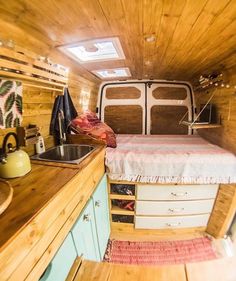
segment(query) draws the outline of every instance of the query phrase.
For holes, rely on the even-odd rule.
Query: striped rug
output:
[[[124,241],[110,240],[105,254],[104,261],[112,263],[125,264],[155,265],[178,264],[203,261],[215,259],[218,258],[212,246],[212,243],[210,239],[206,237],[202,237],[189,240],[168,241],[148,242],[138,242]]]

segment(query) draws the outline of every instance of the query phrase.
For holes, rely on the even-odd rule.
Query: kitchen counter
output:
[[[42,273],[46,267],[78,217],[81,211],[90,197],[104,173],[104,159],[105,151],[104,146],[99,145],[85,160],[78,164],[77,169],[71,168],[57,166],[48,166],[43,163],[37,164],[32,164],[32,168],[31,172],[23,177],[9,180],[14,190],[13,200],[8,208],[0,217],[0,272],[1,280],[36,280]]]

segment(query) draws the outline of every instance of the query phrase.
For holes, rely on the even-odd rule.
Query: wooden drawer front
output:
[[[201,214],[203,215],[182,216],[157,217],[141,216],[136,216],[135,219],[135,228],[138,229],[161,229],[176,228],[180,228],[199,227],[206,226],[210,215],[208,214]]]
[[[208,199],[210,200],[192,201],[141,201],[137,201],[136,204],[136,215],[169,215],[167,216],[174,215],[172,216],[181,215],[187,215],[196,214],[211,213],[213,207],[214,201],[214,199]]]
[[[140,200],[190,200],[207,199],[211,199],[215,198],[217,193],[218,187],[218,185],[162,185],[164,186],[156,185],[138,185],[137,188],[137,199]]]

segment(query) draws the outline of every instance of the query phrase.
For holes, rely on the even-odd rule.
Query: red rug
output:
[[[121,241],[111,240],[109,241],[104,260],[111,263],[127,264],[154,265],[179,264],[209,260],[218,258],[214,250],[213,251],[212,243],[210,239],[205,237],[188,240],[172,241],[148,242],[139,242]]]

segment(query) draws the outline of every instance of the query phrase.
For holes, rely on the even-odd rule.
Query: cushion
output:
[[[107,146],[112,147],[116,147],[116,136],[112,129],[106,124],[100,121],[95,113],[94,113],[90,111],[85,111],[85,112],[81,114],[77,117],[71,121],[71,126],[75,128],[79,133],[89,135],[97,139],[101,140],[105,142]]]

